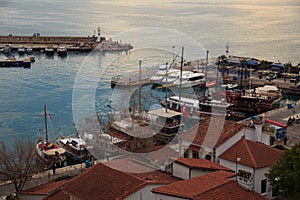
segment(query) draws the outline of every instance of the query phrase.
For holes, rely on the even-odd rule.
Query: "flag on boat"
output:
[[[186,105],[185,102],[182,110],[184,117],[188,118],[189,116],[189,115],[187,111]]]
[[[52,122],[52,115],[49,115],[49,118]]]

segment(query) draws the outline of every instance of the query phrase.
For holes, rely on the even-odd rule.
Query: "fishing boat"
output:
[[[48,46],[45,48],[45,52],[47,56],[53,56],[54,54],[54,50],[53,46]]]
[[[233,110],[239,111],[254,112],[259,113],[267,111],[277,107],[279,107],[280,101],[282,100],[282,96],[280,90],[277,86],[271,85],[265,85],[265,86],[252,89],[236,90],[235,92],[231,92],[227,93],[227,97],[228,101],[234,103]]]
[[[57,52],[58,56],[67,56],[67,50],[65,46],[60,46],[57,48]]]
[[[43,113],[44,118],[45,138],[45,140],[39,139],[37,142],[36,146],[36,150],[38,157],[42,162],[48,169],[53,168],[54,165],[58,166],[56,165],[62,166],[65,160],[65,150],[55,143],[51,143],[49,140],[48,136],[47,119],[49,115],[51,118],[51,115],[47,114],[47,109],[45,104],[44,106],[44,115]]]
[[[24,55],[26,51],[24,46],[22,45],[18,47],[17,51],[19,54],[20,55]]]
[[[68,164],[75,164],[84,162],[86,160],[91,160],[93,157],[90,151],[93,147],[89,141],[93,141],[93,136],[92,134],[84,133],[82,137],[77,136],[61,136],[57,138],[57,142],[65,151],[66,160]]]
[[[31,54],[33,50],[32,47],[26,47],[25,49],[27,54]]]
[[[3,49],[4,54],[10,54],[12,50],[12,48],[11,44],[5,44],[5,45]]]

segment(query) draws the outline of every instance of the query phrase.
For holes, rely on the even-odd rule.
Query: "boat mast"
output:
[[[182,73],[183,63],[183,59],[184,47],[182,47],[182,53],[181,60],[180,75],[180,83],[179,96],[179,100],[181,100],[181,94],[182,80]]]
[[[141,60],[139,60],[139,114],[141,114],[142,110],[141,95]]]
[[[48,137],[47,122],[47,114],[46,103],[44,106],[44,116],[45,130],[46,138],[46,142],[48,142]]]
[[[167,114],[167,105],[168,107],[167,99],[167,95],[168,97],[167,92],[167,83],[168,69],[168,64],[166,61],[166,79],[165,94],[165,111]]]

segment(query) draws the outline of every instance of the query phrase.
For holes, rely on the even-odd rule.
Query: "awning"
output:
[[[280,123],[269,119],[266,119],[265,122],[273,124],[277,126],[285,128],[286,127],[288,126],[285,124]]]

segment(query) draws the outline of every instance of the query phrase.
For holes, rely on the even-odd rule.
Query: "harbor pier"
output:
[[[12,48],[12,51],[16,51],[18,47],[22,46],[27,47],[31,47],[34,51],[38,51],[43,50],[51,45],[56,51],[59,46],[64,46],[70,51],[90,51],[95,48],[101,51],[127,51],[133,48],[130,44],[113,41],[110,39],[106,40],[105,36],[100,38],[93,36],[82,37],[68,36],[14,36],[10,35],[8,36],[0,36],[0,48],[3,49],[6,44],[10,44]]]

